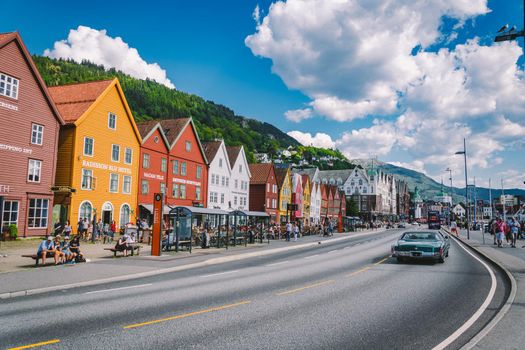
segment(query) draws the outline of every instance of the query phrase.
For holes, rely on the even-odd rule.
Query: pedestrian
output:
[[[511,247],[516,248],[516,242],[517,238],[520,228],[519,223],[517,220],[511,219],[510,234],[511,243]]]
[[[82,237],[83,231],[83,218],[79,218],[79,221],[77,223],[77,234],[81,237],[79,238],[84,238]]]
[[[84,218],[82,222],[82,236],[85,241],[89,240],[88,239],[88,232],[89,224],[87,220],[87,218]]]
[[[99,236],[102,235],[104,228],[104,224],[100,218],[97,223],[97,227],[96,231],[95,240],[98,240]]]
[[[455,236],[459,237],[458,229],[456,221],[452,220],[450,225],[451,227],[451,233],[457,235]]]
[[[291,222],[288,221],[286,225],[286,241],[290,241],[292,230],[292,226]]]
[[[502,247],[503,241],[505,234],[504,235],[506,225],[502,219],[500,218],[498,218],[495,225],[495,229],[497,245],[498,247]]]

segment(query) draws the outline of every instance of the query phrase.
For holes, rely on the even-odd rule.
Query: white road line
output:
[[[234,270],[230,271],[224,272],[214,274],[199,276],[204,278],[208,277],[212,277],[222,275],[234,273],[239,272],[239,270]]]
[[[107,292],[121,290],[137,288],[140,288],[152,285],[151,283],[147,284],[144,284],[131,286],[116,288],[102,290],[92,291],[84,293],[85,294],[91,294]]]
[[[287,260],[285,261],[279,262],[265,265],[266,267],[270,267],[279,265],[284,264],[290,262]]]
[[[315,255],[308,256],[303,259],[309,259],[314,257],[319,256],[319,254],[315,254]]]
[[[464,244],[458,242],[458,245],[469,254],[477,260],[486,268],[490,275],[491,279],[491,287],[487,296],[485,300],[478,310],[459,328],[451,335],[439,344],[431,350],[440,350],[445,348],[456,340],[472,326],[485,311],[490,304],[495,294],[497,286],[497,281],[494,273],[490,267],[483,261],[468,250],[462,245]]]
[[[340,249],[335,249],[337,250],[332,250],[327,252],[327,254],[330,253],[336,252]]]

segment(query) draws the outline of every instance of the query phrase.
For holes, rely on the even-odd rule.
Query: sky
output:
[[[469,181],[485,187],[492,178],[492,184],[525,188],[525,82],[522,38],[511,42],[493,43],[495,32],[505,24],[523,29],[523,0],[306,0],[270,1],[247,0],[213,1],[150,1],[147,6],[104,1],[91,1],[89,8],[80,3],[55,1],[52,6],[41,1],[12,1],[4,4],[0,17],[0,32],[18,30],[31,53],[78,60],[87,59],[110,68],[114,67],[136,77],[153,79],[169,87],[196,94],[232,108],[237,114],[272,123],[304,144],[337,148],[350,158],[375,158],[423,172],[437,180],[448,182],[447,167],[452,169],[454,185],[464,186],[463,158],[453,154],[463,149],[463,137],[467,145]]]

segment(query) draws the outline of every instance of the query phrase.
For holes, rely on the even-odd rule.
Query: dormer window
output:
[[[116,124],[117,116],[113,113],[109,112],[111,113],[108,113],[108,128],[113,129],[111,130],[116,130]]]
[[[18,97],[18,94],[19,80],[13,77],[4,74],[0,74],[0,95],[1,95],[15,99],[19,98]]]
[[[221,157],[219,160],[219,167],[222,168],[223,161]]]
[[[190,141],[186,141],[185,146],[186,151],[189,152],[191,151],[191,143]]]

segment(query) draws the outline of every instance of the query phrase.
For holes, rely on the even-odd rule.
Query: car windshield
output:
[[[419,241],[423,240],[434,241],[441,240],[436,233],[430,232],[406,232],[401,238],[401,239],[406,240],[415,240]]]

